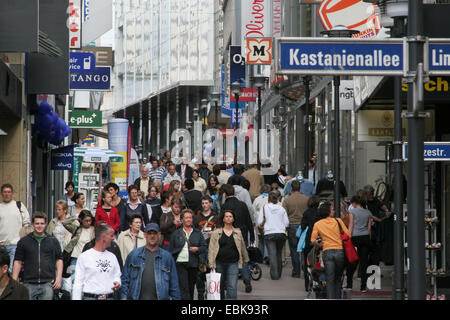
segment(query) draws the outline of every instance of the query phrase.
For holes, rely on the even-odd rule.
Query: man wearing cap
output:
[[[167,251],[160,248],[158,244],[161,236],[160,230],[158,224],[154,223],[150,223],[146,225],[144,234],[146,241],[146,246],[140,247],[131,251],[126,260],[121,278],[121,282],[120,299],[125,300],[181,300],[180,291],[175,262],[171,254]]]

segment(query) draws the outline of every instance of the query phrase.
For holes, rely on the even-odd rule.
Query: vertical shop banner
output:
[[[129,177],[129,184],[134,184],[134,181],[138,178],[140,177],[139,162],[138,154],[134,148],[131,148],[130,161],[128,177]]]
[[[126,119],[112,119],[108,121],[108,148],[118,153],[124,157],[124,161],[119,163],[113,162],[110,163],[111,167],[111,180],[119,186],[121,190],[125,190],[127,186],[128,158],[128,133],[129,121]]]
[[[69,45],[70,49],[80,49],[82,45],[81,37],[82,35],[82,4],[81,0],[71,0],[69,4],[69,10],[68,8],[69,17],[68,21],[69,33]]]
[[[68,146],[67,146],[51,150],[51,170],[73,170],[74,160],[74,145],[70,145]]]
[[[241,22],[242,26],[241,31],[241,44],[243,56],[246,56],[246,38],[272,37],[272,0],[241,0],[242,13],[241,18]]]

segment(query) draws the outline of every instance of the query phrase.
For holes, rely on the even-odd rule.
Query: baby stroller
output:
[[[307,288],[305,288],[308,293],[306,298],[310,298],[312,293],[314,293],[314,299],[327,299],[326,284],[326,280],[325,275],[324,268],[321,263],[322,259],[322,249],[315,247],[313,247],[308,254],[306,260],[306,268],[305,277],[308,277],[307,282],[308,283]]]
[[[258,263],[262,263],[263,262],[263,258],[259,248],[250,246],[247,249],[248,254],[249,258],[248,267],[249,265],[250,274],[251,278],[256,281],[260,279],[262,275],[262,270]]]

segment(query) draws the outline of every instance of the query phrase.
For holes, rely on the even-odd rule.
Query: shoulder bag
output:
[[[206,273],[208,268],[208,265],[206,261],[199,255],[198,256],[198,268],[199,272],[204,273]],[[182,228],[178,230],[182,235],[190,247],[192,246],[183,229],[184,228]]]
[[[264,206],[263,207],[263,219],[262,224],[261,222],[258,226],[258,230],[261,235],[264,235],[264,227],[266,220]]]
[[[349,263],[354,263],[358,261],[359,259],[358,255],[354,246],[349,236],[343,231],[341,226],[337,218],[335,218],[336,221],[339,227],[345,255]]]

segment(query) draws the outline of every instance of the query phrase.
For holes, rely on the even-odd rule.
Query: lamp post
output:
[[[206,127],[206,115],[208,100],[206,99],[202,99],[201,102],[201,107],[203,112],[202,127],[202,131],[204,131]]]
[[[258,93],[258,104],[257,125],[257,132],[256,136],[258,137],[257,142],[257,152],[258,156],[257,163],[259,167],[261,165],[260,160],[260,143],[261,143],[260,139],[259,130],[262,129],[262,110],[261,91],[265,86],[268,80],[268,77],[263,76],[259,75],[260,76],[255,76],[252,78],[254,87],[257,89]]]
[[[304,148],[304,173],[303,175],[305,179],[309,179],[309,173],[308,162],[310,159],[310,121],[309,117],[310,113],[310,85],[311,77],[306,75],[303,79],[305,102],[305,119],[304,123],[305,127]]]
[[[240,82],[236,81],[231,84],[231,89],[236,101],[235,102],[236,105],[235,110],[235,130],[237,131],[239,127],[238,124],[238,116],[239,102],[239,98],[242,92],[242,88]],[[237,164],[237,157],[238,139],[236,133],[235,134],[235,156],[234,154],[235,162],[233,163]]]
[[[218,103],[220,99],[221,95],[219,92],[218,92],[215,91],[210,94],[210,100],[214,103],[215,109],[215,127],[217,130],[218,126]]]
[[[333,76],[334,90],[334,98],[335,102],[334,109],[334,153],[334,175],[335,179],[334,190],[334,203],[335,217],[340,217],[340,132],[339,128],[340,124],[339,102],[339,98],[340,76]],[[347,37],[348,38],[354,34],[359,33],[358,31],[349,29],[346,27],[341,25],[337,25],[331,30],[323,31],[320,33],[328,37],[341,38]]]

